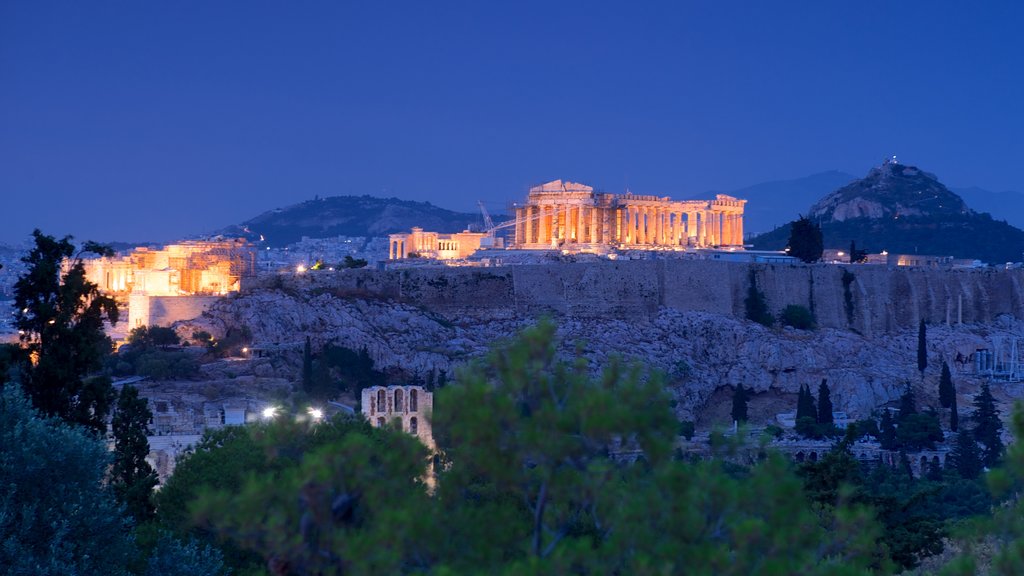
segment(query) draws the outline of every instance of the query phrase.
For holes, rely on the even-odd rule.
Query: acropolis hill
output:
[[[713,313],[736,318],[744,318],[744,302],[752,273],[775,315],[792,303],[812,309],[821,327],[856,330],[869,337],[916,326],[921,319],[929,323],[988,322],[1006,313],[1024,319],[1024,270],[938,270],[908,267],[756,264],[694,260],[666,259],[647,261],[612,261],[527,265],[492,268],[422,268],[388,271],[352,270],[263,277],[243,280],[243,291],[275,288],[298,294],[330,293],[339,297],[367,297],[414,304],[451,317],[533,317],[544,313],[578,318],[606,318],[647,320],[662,308]]]
[[[486,352],[493,343],[548,314],[558,323],[564,355],[574,355],[577,342],[594,369],[616,354],[667,374],[681,417],[701,417],[717,392],[742,382],[757,392],[753,405],[768,420],[787,407],[800,385],[829,380],[837,407],[859,417],[898,397],[907,382],[920,382],[915,363],[917,324],[922,319],[929,323],[929,346],[934,365],[939,358],[948,360],[962,394],[971,394],[977,381],[973,360],[976,351],[1024,334],[1024,270],[980,270],[948,271],[886,266],[782,265],[668,259],[653,261],[606,261],[487,268],[315,271],[243,280],[242,291],[215,304],[202,317],[179,326],[181,334],[204,329],[219,337],[230,327],[245,326],[252,330],[254,347],[268,351],[250,368],[260,375],[295,378],[305,337],[310,334],[315,349],[329,342],[355,349],[365,348],[381,369],[408,374],[454,373],[459,365]],[[744,300],[752,274],[774,314],[793,303],[815,311],[818,330],[769,329],[745,319]],[[919,391],[927,403],[933,385]]]

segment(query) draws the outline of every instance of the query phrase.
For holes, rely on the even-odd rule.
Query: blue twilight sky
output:
[[[937,174],[946,185],[1024,190],[1024,1],[848,1],[491,2],[131,1],[62,2],[0,0],[0,242],[21,241],[37,226],[49,233],[104,240],[167,240],[238,222],[265,210],[322,195],[355,194],[392,195],[470,211],[481,198],[496,211],[537,182],[558,178],[582,181],[607,190],[684,196],[837,169],[859,175],[891,153]]]

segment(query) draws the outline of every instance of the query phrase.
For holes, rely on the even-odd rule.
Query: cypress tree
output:
[[[880,434],[879,441],[882,449],[887,450],[892,450],[896,448],[896,432],[893,420],[890,411],[887,409],[883,411],[880,426]]]
[[[827,380],[824,378],[819,386],[819,392],[817,414],[817,423],[829,425],[834,424],[833,413],[833,406],[830,397],[830,391],[827,385]]]
[[[954,402],[955,389],[952,380],[950,371],[947,362],[943,361],[939,385],[939,397],[940,405],[944,408],[950,408]]]
[[[994,467],[1001,458],[1004,447],[1001,438],[1003,426],[988,384],[986,382],[974,399],[974,410],[971,417],[975,423],[974,438],[984,446],[982,457],[985,466]]]
[[[900,397],[899,413],[897,416],[897,421],[901,423],[905,421],[908,417],[917,413],[916,407],[916,403],[912,387],[908,384],[904,394]]]
[[[139,397],[138,390],[130,385],[125,385],[118,397],[116,408],[112,421],[112,429],[114,437],[114,458],[111,483],[117,495],[137,522],[142,522],[153,518],[152,490],[157,483],[156,473],[146,460],[150,450],[147,438],[147,428],[152,419],[152,414],[145,399]]]
[[[947,468],[955,470],[962,478],[969,479],[977,478],[983,468],[981,453],[973,433],[969,430],[963,430],[958,434],[956,443],[947,457]]]
[[[790,223],[790,235],[788,241],[789,255],[798,258],[806,263],[816,262],[821,259],[823,251],[823,235],[820,227],[809,219],[801,215],[798,219]]]
[[[922,319],[919,324],[918,341],[917,360],[918,370],[922,373],[922,378],[927,367],[926,330],[926,326],[924,320]]]
[[[950,430],[954,432],[958,431],[958,424],[959,418],[957,401],[955,393],[952,397],[952,404],[950,408]]]
[[[814,422],[818,421],[814,398],[810,391],[808,386],[805,384],[801,386],[798,398],[796,420],[798,421],[802,418],[809,418]]]
[[[731,415],[734,422],[746,422],[748,419],[748,393],[741,382],[737,386],[733,393]]]

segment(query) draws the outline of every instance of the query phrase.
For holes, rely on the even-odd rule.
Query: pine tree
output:
[[[819,392],[817,414],[817,421],[819,424],[830,425],[834,424],[833,413],[833,406],[830,397],[830,391],[827,385],[827,380],[824,378],[819,386]]]
[[[940,482],[943,480],[943,473],[937,456],[934,456],[929,462],[927,469],[926,477],[929,481]]]
[[[881,448],[885,450],[894,450],[896,447],[896,432],[892,416],[890,411],[887,409],[883,411],[880,426],[880,435],[879,440]]]
[[[984,464],[989,467],[994,467],[1001,459],[1004,447],[1001,437],[1003,426],[988,384],[984,383],[974,399],[974,410],[972,414],[972,418],[975,424],[974,433],[975,439],[985,447],[982,456]]]
[[[737,385],[733,395],[731,415],[734,422],[746,422],[748,419],[748,392],[744,387],[742,383]]]
[[[146,460],[150,450],[147,438],[147,428],[152,419],[152,414],[145,399],[139,397],[138,390],[130,385],[125,385],[118,398],[117,406],[112,421],[112,429],[114,437],[114,459],[111,482],[115,492],[137,522],[143,522],[153,517],[152,491],[157,483],[156,473]]]
[[[970,430],[964,430],[958,433],[956,443],[947,457],[947,468],[955,470],[962,478],[969,479],[977,478],[984,466],[981,453],[974,435]]]
[[[313,364],[311,348],[311,339],[307,334],[303,354],[302,377],[302,388],[307,394],[311,394],[314,386],[313,381]]]
[[[55,416],[68,422],[87,426],[102,434],[106,432],[106,420],[115,397],[109,378],[94,375],[112,350],[112,344],[104,331],[104,320],[114,324],[118,321],[118,307],[112,298],[100,294],[97,286],[87,280],[82,256],[85,251],[107,256],[113,254],[109,248],[88,241],[77,254],[69,236],[59,240],[35,230],[33,234],[35,246],[22,260],[28,268],[15,284],[15,320],[23,345],[35,360],[22,379],[24,389],[35,407],[46,415]]]
[[[823,235],[820,227],[804,216],[800,216],[798,220],[794,221],[790,224],[790,236],[788,241],[789,255],[798,258],[806,263],[816,262],[821,259],[823,251]]]
[[[950,408],[954,402],[955,390],[952,380],[950,371],[947,362],[943,361],[938,391],[940,404],[944,408]]]
[[[921,373],[923,379],[924,372],[927,367],[927,353],[926,326],[924,320],[922,319],[919,324],[918,340],[917,361],[918,369]]]

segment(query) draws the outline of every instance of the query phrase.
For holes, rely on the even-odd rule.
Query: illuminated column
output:
[[[523,215],[525,211],[521,208],[516,208],[514,213],[515,221],[514,243],[517,245],[521,245],[524,241],[524,217]]]
[[[533,214],[534,206],[527,205],[524,211],[525,213],[525,220],[524,224],[525,238],[524,243],[533,243]]]
[[[627,206],[625,210],[625,226],[623,227],[624,231],[624,242],[628,244],[636,243],[636,235],[634,222],[635,212],[635,207]]]
[[[664,231],[664,225],[663,221],[664,213],[660,207],[654,207],[655,219],[655,234],[654,243],[659,245],[664,243],[663,237]]]
[[[708,211],[701,211],[699,214],[699,220],[697,226],[697,241],[699,246],[703,247],[707,245],[707,230],[709,222],[708,217]]]
[[[731,234],[731,213],[725,212],[722,217],[722,244],[727,245],[732,245]]]
[[[734,232],[736,236],[737,241],[737,245],[743,245],[744,241],[743,234],[743,214],[737,214],[734,228]]]
[[[394,259],[395,240],[390,240],[389,243],[389,260]]]
[[[594,244],[598,243],[598,207],[590,207],[590,242]]]
[[[645,206],[638,207],[637,238],[637,244],[647,244],[647,207]]]

